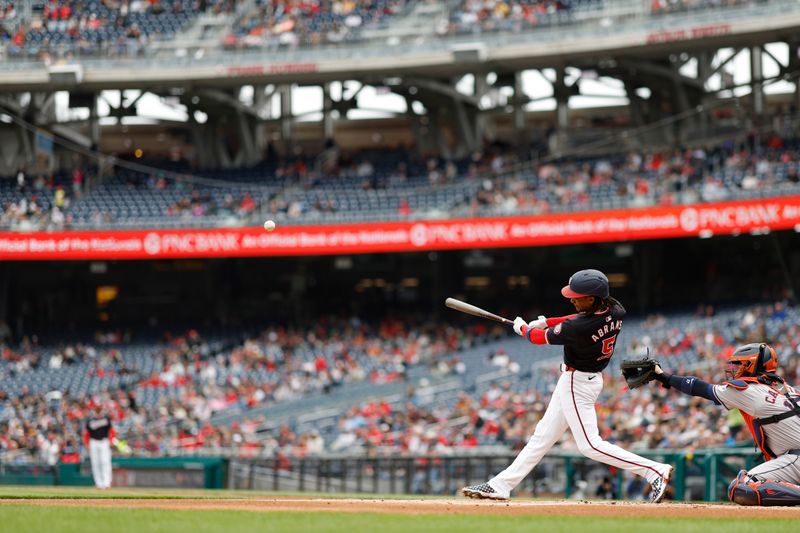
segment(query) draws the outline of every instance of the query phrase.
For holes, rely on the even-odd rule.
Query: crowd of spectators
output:
[[[472,344],[476,336],[488,334],[484,327],[472,330],[424,324],[416,320],[387,319],[371,325],[355,319],[321,318],[313,328],[274,327],[218,353],[195,329],[167,339],[154,355],[156,371],[145,376],[123,356],[130,335],[103,334],[90,343],[66,346],[48,352],[47,360],[34,341],[24,340],[16,350],[5,344],[3,351],[5,377],[11,377],[45,366],[54,370],[80,362],[88,362],[86,370],[91,376],[135,375],[135,386],[102,392],[92,396],[72,396],[67,392],[55,391],[42,395],[23,395],[0,399],[0,427],[8,429],[5,442],[0,442],[0,453],[6,461],[36,461],[41,446],[30,447],[32,442],[52,444],[51,433],[61,446],[79,441],[81,419],[95,401],[111,413],[120,434],[119,453],[162,454],[178,450],[250,448],[261,451],[265,445],[254,440],[256,430],[265,424],[264,416],[245,417],[231,427],[210,425],[211,414],[230,409],[247,411],[254,407],[301,398],[312,393],[325,393],[353,382],[389,383],[406,380],[406,370],[410,365],[428,364],[445,373],[454,359],[453,353]],[[12,438],[19,434],[27,435],[25,442]]]
[[[226,194],[222,202],[218,204],[211,194],[197,190],[192,190],[190,195],[182,198],[169,207],[166,211],[166,216],[188,219],[197,217],[212,216],[237,217],[246,219],[257,210],[258,204],[249,191],[237,199],[233,194]]]
[[[275,50],[281,48],[294,48],[300,46],[311,46],[326,43],[334,44],[356,39],[361,29],[369,27],[377,27],[385,24],[388,18],[402,11],[407,4],[407,0],[333,0],[329,2],[282,0],[258,0],[253,9],[238,20],[234,32],[226,37],[223,46],[229,49],[247,48]]]
[[[35,57],[41,60],[48,61],[72,57],[76,55],[87,56],[102,54],[110,57],[135,56],[144,52],[147,46],[154,42],[170,39],[183,28],[200,12],[233,14],[238,0],[42,0],[33,3],[31,17],[24,19],[12,3],[0,3],[0,42],[6,41],[9,57]]]
[[[89,398],[55,390],[42,395],[24,394],[0,398],[0,455],[8,462],[73,460],[80,451],[81,422],[94,401],[103,404],[121,431],[116,453],[153,455],[188,452],[231,453],[247,456],[280,454],[291,457],[330,452],[378,454],[409,453],[448,454],[482,445],[511,450],[522,447],[545,410],[550,392],[548,386],[537,388],[527,381],[527,369],[501,350],[491,352],[489,365],[506,370],[505,377],[472,393],[469,386],[447,401],[433,401],[404,379],[410,365],[429,365],[432,375],[463,375],[468,369],[457,353],[483,339],[503,334],[500,330],[445,328],[410,320],[389,319],[370,325],[356,320],[327,317],[308,330],[276,326],[218,352],[195,330],[167,338],[156,354],[155,373],[137,376],[136,386],[106,391]],[[672,448],[688,450],[749,443],[741,417],[705,402],[653,386],[629,391],[621,378],[608,375],[598,409],[602,437],[630,449]],[[708,320],[714,308],[703,308],[691,327],[670,328],[669,319],[659,315],[650,316],[643,326],[654,335],[630,339],[624,353],[642,354],[648,345],[668,369],[722,382],[725,359],[738,343],[767,338],[779,353],[780,372],[791,384],[800,379],[800,326],[787,319],[787,308],[780,303],[749,308],[734,324],[720,325]],[[405,397],[400,401],[370,400],[344,409],[332,434],[310,429],[298,431],[287,423],[269,431],[264,411],[251,409],[335,390],[345,385],[362,381],[407,383]],[[26,339],[13,349],[7,343],[2,346],[2,368],[6,379],[45,366],[52,369],[91,361],[87,371],[101,377],[115,373],[138,373],[122,357],[130,335],[114,332],[96,337],[93,342],[61,346],[44,356],[35,339]],[[212,414],[233,409],[242,415],[232,424],[213,425]],[[537,375],[555,383],[558,368],[536,368]],[[560,444],[567,449],[575,445],[566,435]],[[146,401],[154,389],[168,392]],[[680,354],[691,354],[689,365]]]
[[[800,154],[795,144],[785,141],[777,135],[770,135],[762,145],[726,143],[712,148],[699,146],[676,149],[671,151],[631,152],[625,157],[559,161],[533,166],[533,174],[515,171],[521,164],[512,157],[495,157],[489,170],[478,168],[467,175],[482,176],[482,186],[478,194],[457,208],[459,212],[477,215],[484,213],[512,214],[523,212],[541,213],[566,207],[587,208],[599,201],[611,201],[627,207],[700,203],[723,201],[737,196],[771,191],[780,185],[800,185]]]
[[[551,391],[532,388],[520,375],[494,383],[478,396],[462,391],[453,403],[421,403],[411,387],[402,406],[372,401],[352,408],[339,419],[337,439],[326,444],[331,451],[366,451],[380,449],[385,453],[450,453],[460,448],[497,445],[514,450],[523,447],[546,408]],[[704,400],[668,391],[657,385],[630,391],[621,377],[606,376],[603,394],[598,401],[598,418],[603,438],[627,449],[647,449],[664,448],[688,450],[751,444],[751,439],[738,412],[725,410]],[[659,333],[651,338],[635,338],[617,348],[621,353],[645,355],[645,346],[649,346],[665,368],[679,374],[698,375],[712,382],[724,382],[725,362],[738,344],[768,338],[779,354],[780,373],[790,384],[800,381],[800,325],[786,319],[786,306],[780,304],[752,307],[734,324],[723,327],[705,325],[713,308],[699,309],[697,323],[689,328],[670,328],[665,318],[657,314],[647,319],[645,326]],[[491,365],[508,369],[513,374],[523,370],[501,351],[490,353]],[[554,385],[558,377],[558,368],[554,365],[549,370],[537,366],[536,375],[544,375]],[[676,355],[688,352],[695,364],[676,362]],[[567,433],[559,444],[566,449],[574,448],[574,442]],[[769,336],[765,327],[768,320],[779,324],[778,331]]]
[[[540,26],[567,22],[571,20],[570,15],[574,7],[583,5],[602,6],[602,0],[535,0],[531,1],[495,0],[463,0],[451,14],[449,25],[446,29],[446,33],[477,33],[497,31],[516,32]]]
[[[75,166],[69,171],[45,174],[41,172],[31,176],[23,169],[19,169],[13,179],[0,185],[0,228],[27,230],[60,230],[69,226],[72,220],[70,209],[73,201],[80,198],[84,190],[87,171],[81,166]]]
[[[387,28],[392,17],[403,11],[409,4],[408,0],[334,0],[327,2],[316,0],[258,0],[242,14],[239,0],[41,0],[32,3],[32,14],[25,17],[15,2],[0,1],[0,44],[5,44],[9,57],[34,57],[48,62],[82,56],[133,57],[144,53],[152,43],[170,39],[201,12],[236,17],[233,30],[220,44],[227,49],[263,49],[270,50],[346,42],[360,39],[364,28]],[[463,0],[452,8],[435,30],[441,35],[500,31],[517,32],[542,26],[571,23],[578,19],[576,13],[594,8],[599,18],[604,0]],[[659,14],[753,3],[754,0],[652,0],[649,13]]]
[[[418,201],[441,193],[448,201],[436,205],[437,215],[466,216],[537,214],[567,210],[660,206],[713,202],[765,194],[788,193],[800,185],[800,153],[796,139],[798,134],[790,128],[781,135],[754,136],[742,143],[730,141],[712,146],[692,146],[656,151],[632,151],[625,155],[551,160],[532,160],[529,154],[502,147],[489,147],[460,160],[431,157],[419,158],[407,152],[391,150],[339,155],[332,164],[315,165],[303,158],[271,162],[264,167],[266,189],[233,187],[222,190],[196,184],[190,175],[168,176],[162,172],[125,174],[111,179],[126,183],[127,190],[101,195],[85,189],[86,171],[80,166],[54,177],[28,177],[24,170],[0,184],[0,227],[27,229],[68,229],[80,212],[80,224],[113,225],[117,220],[132,221],[157,217],[178,218],[190,224],[199,217],[234,219],[240,223],[254,221],[256,212],[279,219],[325,221],[356,210],[377,220],[385,218],[425,218],[432,203]],[[381,190],[383,200],[380,204],[365,203],[369,192]],[[152,195],[164,192],[163,201],[153,202]],[[236,182],[235,170],[230,178]]]
[[[743,5],[764,3],[767,0],[652,0],[650,8],[651,13],[655,14],[681,12],[686,11]]]

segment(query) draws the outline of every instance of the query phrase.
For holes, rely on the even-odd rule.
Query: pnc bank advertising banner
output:
[[[279,225],[272,233],[259,228],[76,231],[20,233],[14,232],[0,233],[0,260],[53,260],[193,258],[341,254],[505,247],[521,247],[714,235],[800,228],[800,196],[719,203],[527,216],[307,226]]]

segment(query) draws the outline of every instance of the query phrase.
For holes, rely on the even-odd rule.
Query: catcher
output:
[[[696,377],[672,375],[663,371],[657,361],[649,358],[636,361],[623,361],[620,367],[630,388],[636,388],[654,380],[689,395],[703,397],[729,410],[735,408],[740,411],[758,447],[764,455],[765,462],[749,471],[741,470],[729,486],[728,495],[731,501],[740,505],[755,506],[779,506],[800,505],[800,407],[798,403],[800,393],[775,374],[777,367],[776,351],[766,343],[754,343],[738,347],[728,361],[726,373],[727,381],[721,384],[710,384]]]

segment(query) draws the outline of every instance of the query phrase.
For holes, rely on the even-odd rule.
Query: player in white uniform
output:
[[[663,498],[672,470],[670,465],[653,461],[630,452],[603,440],[599,434],[595,404],[603,388],[602,370],[607,366],[613,354],[617,336],[621,329],[625,310],[618,301],[610,297],[608,279],[602,272],[590,269],[575,273],[561,292],[575,307],[578,314],[555,318],[542,317],[528,324],[518,316],[514,323],[515,332],[535,344],[551,344],[564,346],[564,362],[561,366],[562,372],[544,415],[537,425],[532,437],[510,466],[485,483],[463,488],[462,492],[466,497],[504,500],[509,498],[511,492],[539,462],[546,453],[569,429],[581,453],[590,458],[637,474],[645,478],[652,486],[650,497],[652,502],[657,503]]]
[[[798,403],[800,394],[775,374],[777,367],[777,356],[775,350],[765,343],[754,343],[739,347],[729,359],[727,373],[728,381],[721,384],[711,384],[691,376],[676,376],[664,372],[659,365],[655,367],[656,379],[668,387],[674,388],[686,394],[703,397],[729,410],[734,408],[740,411],[757,445],[764,455],[765,462],[747,471],[743,469],[730,484],[728,492],[729,499],[737,504],[751,506],[800,505],[800,407]]]
[[[86,428],[84,440],[89,449],[89,452],[93,478],[97,488],[104,489],[110,488],[112,481],[111,441],[114,437],[114,431],[109,415],[103,414],[100,404],[94,404],[94,414],[86,422]]]

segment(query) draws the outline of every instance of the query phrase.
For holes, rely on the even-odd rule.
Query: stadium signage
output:
[[[270,74],[285,74],[308,73],[317,72],[319,66],[315,63],[279,63],[270,65]]]
[[[665,43],[679,41],[712,37],[726,35],[731,33],[732,29],[730,24],[721,23],[695,27],[658,31],[648,34],[646,40],[647,44]]]
[[[280,225],[277,230],[269,233],[260,228],[109,231],[78,231],[19,233],[12,232],[0,233],[0,260],[139,259],[341,254],[502,247],[518,247],[700,236],[800,228],[800,196],[706,204],[529,216],[317,226]]]
[[[305,63],[277,63],[266,65],[262,64],[242,65],[231,65],[226,67],[225,71],[228,76],[237,77],[242,77],[261,76],[267,74],[286,74],[313,73],[318,71],[318,63],[307,62]]]

